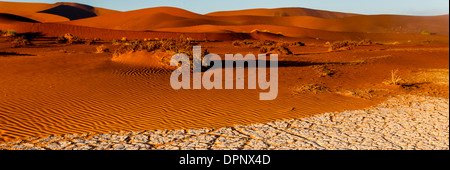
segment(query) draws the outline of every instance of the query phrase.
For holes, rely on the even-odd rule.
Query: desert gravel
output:
[[[288,120],[282,120],[265,124],[256,124],[245,126],[226,127],[218,129],[195,129],[170,131],[164,130],[158,130],[138,132],[115,132],[107,134],[94,134],[53,136],[45,138],[39,138],[0,144],[0,149],[17,150],[449,150],[449,99],[441,98],[414,96],[409,95],[392,98],[382,104],[364,110],[348,111],[337,113],[327,113],[311,117]]]

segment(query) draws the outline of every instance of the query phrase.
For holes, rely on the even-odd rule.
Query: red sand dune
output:
[[[214,16],[240,16],[244,15],[261,16],[310,16],[320,18],[332,19],[337,18],[341,18],[353,16],[357,16],[359,14],[354,14],[335,12],[319,10],[303,8],[280,8],[276,9],[251,9],[245,10],[231,11],[227,11],[215,12],[207,14],[205,15]]]
[[[38,22],[42,23],[53,22],[62,22],[69,21],[69,19],[68,18],[56,15],[44,13],[31,12],[17,11],[10,11],[4,10],[6,11],[1,11],[0,13],[9,14],[20,16],[26,18],[31,19]]]
[[[40,33],[48,37],[55,37],[70,33],[81,38],[109,40],[125,37],[129,39],[160,38],[177,38],[183,34],[196,40],[218,40],[219,42],[199,42],[210,51],[220,55],[231,53],[259,53],[259,48],[236,47],[230,42],[220,42],[246,39],[258,39],[300,41],[307,43],[306,47],[289,47],[294,55],[280,55],[279,66],[279,97],[273,101],[258,101],[258,90],[173,90],[169,82],[170,73],[159,69],[142,69],[138,67],[157,65],[158,57],[168,54],[144,55],[135,52],[132,56],[124,55],[111,61],[113,53],[96,53],[95,46],[85,44],[73,45],[54,44],[50,38],[35,39],[32,46],[21,48],[11,48],[11,43],[5,38],[0,38],[1,55],[0,60],[0,127],[0,142],[30,137],[77,133],[104,133],[110,131],[136,131],[158,129],[217,128],[295,118],[328,112],[360,109],[372,106],[391,95],[416,93],[448,96],[448,85],[420,84],[416,87],[402,89],[398,86],[389,86],[381,83],[392,77],[392,69],[398,69],[402,78],[430,69],[447,69],[447,76],[442,76],[448,81],[448,15],[427,17],[382,15],[374,16],[347,14],[305,9],[252,10],[201,15],[180,9],[166,7],[145,9],[119,13],[113,11],[72,3],[45,4],[0,2],[0,30],[12,29],[20,33],[29,32]],[[359,40],[365,39],[392,43],[396,41],[411,42],[398,45],[378,45],[362,46],[352,50],[328,51],[324,41]],[[426,29],[438,35],[421,35],[420,31]],[[311,84],[325,87],[316,93]],[[112,51],[118,48],[109,43],[103,43]],[[254,29],[271,31],[253,32]],[[15,12],[3,12],[17,8]],[[303,87],[306,93],[301,95]],[[423,42],[437,42],[428,44]]]
[[[94,7],[86,5],[74,3],[57,3],[53,4],[39,3],[29,3],[7,2],[0,2],[0,13],[8,13],[18,15],[36,20],[40,22],[61,22],[66,21],[69,19],[78,19],[90,17],[106,15],[119,12],[117,11],[107,9]]]
[[[69,24],[110,29],[127,30],[140,31],[144,31],[156,28],[178,27],[199,25],[203,24],[207,24],[222,25],[226,23],[214,20],[209,17],[198,14],[193,13],[182,9],[167,7],[159,7],[157,8],[151,8],[132,11],[90,18],[75,21],[67,22]]]
[[[28,18],[16,15],[4,13],[0,13],[0,23],[7,23],[24,22],[29,22],[36,23],[39,22]]]
[[[448,42],[450,38],[446,37],[433,35],[407,34],[383,33],[363,33],[337,32],[317,30],[303,28],[262,25],[236,26],[205,26],[206,29],[201,28],[204,26],[184,27],[168,29],[163,29],[156,31],[129,31],[105,29],[54,23],[0,23],[0,29],[5,30],[11,29],[21,33],[30,32],[36,32],[41,33],[45,36],[50,37],[57,37],[67,33],[71,33],[82,38],[90,39],[99,38],[106,40],[120,39],[125,36],[129,39],[162,38],[170,38],[175,39],[183,34],[197,40],[224,41],[241,40],[245,39],[278,40],[296,41],[302,39],[318,39],[326,41],[349,40],[359,40],[370,39],[376,41],[415,41],[430,40],[444,42]],[[271,33],[238,33],[241,32],[247,32],[255,28],[262,28],[277,31],[281,31],[285,35],[279,35]],[[206,31],[217,29],[225,29],[222,32]]]
[[[416,16],[380,15],[369,16],[364,15],[341,18],[327,19],[309,16],[261,16],[239,15],[225,16],[201,15],[175,8],[152,8],[96,17],[68,22],[69,24],[110,29],[127,30],[139,31],[154,30],[164,28],[169,28],[186,27],[202,25],[232,26],[255,25],[269,25],[306,28],[330,31],[345,32],[384,33],[407,33],[418,34],[424,30],[428,30],[439,35],[448,36],[449,32],[448,15],[424,17]],[[272,11],[268,10],[267,15],[269,15],[278,9]],[[180,28],[179,32],[187,32]]]
[[[106,40],[121,39],[122,37],[126,37],[129,39],[159,38],[170,38],[174,39],[179,38],[183,34],[196,40],[203,40],[207,39],[213,41],[224,41],[248,39],[252,38],[250,35],[242,33],[184,33],[162,32],[156,32],[150,31],[146,32],[113,30],[108,29],[94,28],[62,24],[52,23],[21,23],[5,24],[0,23],[0,30],[7,30],[11,29],[21,33],[31,32],[40,33],[47,37],[58,37],[67,33],[70,33],[79,37],[88,39],[101,38],[102,40]]]
[[[261,32],[258,34],[270,34],[274,35],[281,34],[282,36],[273,37],[272,39],[266,38],[264,39],[274,40],[281,40],[279,39],[289,40],[293,38],[302,39],[318,39],[327,41],[350,40],[365,40],[369,39],[375,41],[408,41],[423,40],[427,39],[432,40],[436,40],[444,42],[448,42],[448,37],[442,36],[435,36],[415,34],[408,34],[386,33],[370,33],[340,32],[319,30],[297,27],[276,26],[272,25],[255,25],[233,26],[198,25],[200,26],[183,27],[173,28],[166,28],[156,29],[153,31],[172,32],[178,32],[181,30],[185,32],[198,33],[211,33],[215,32],[219,33],[240,32],[245,32],[249,33],[253,30],[257,29],[262,31],[263,30],[268,30],[273,33],[267,33]],[[264,38],[257,38],[256,36],[252,36],[253,38],[258,39],[262,39]]]

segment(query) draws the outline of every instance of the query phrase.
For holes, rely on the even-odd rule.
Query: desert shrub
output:
[[[261,48],[260,46],[259,52],[263,53],[267,53],[274,50],[274,47],[272,46],[262,46]]]
[[[96,49],[96,53],[100,53],[109,52],[109,49],[104,45],[99,45],[101,46],[97,46]]]
[[[298,42],[294,42],[290,44],[291,47],[300,46],[305,46],[305,44],[299,41]]]
[[[399,70],[398,69],[396,70],[392,70],[391,73],[391,77],[390,79],[383,82],[384,84],[391,85],[401,85],[401,83],[400,83],[402,80],[398,74]]]
[[[114,55],[117,56],[128,52],[145,51],[151,52],[153,51],[160,50],[164,52],[166,51],[170,51],[176,53],[181,53],[185,54],[191,58],[192,60],[193,56],[193,46],[198,44],[192,39],[192,38],[181,35],[177,40],[169,39],[150,41],[145,42],[140,40],[136,40],[124,42],[121,42],[120,47],[115,50]],[[206,48],[202,48],[202,56],[209,54],[209,53]]]
[[[20,34],[13,30],[8,30],[4,31],[0,30],[0,36],[6,37],[7,41],[11,44],[13,48],[17,48],[22,47],[29,45],[31,45],[31,40],[40,35],[38,34],[32,33],[28,33]]]
[[[8,37],[16,37],[18,35],[16,31],[12,30],[8,30],[4,31],[1,31],[0,34],[1,32],[1,36]]]
[[[427,30],[424,30],[420,33],[423,35],[432,35],[432,33],[431,32]]]
[[[353,41],[339,41],[332,43],[330,48],[329,51],[344,50],[351,50],[358,46],[359,46],[359,42]]]
[[[260,48],[264,46],[274,46],[275,42],[273,41],[264,40],[256,41],[247,41],[243,40],[246,41],[242,43],[246,45],[250,48]]]
[[[88,40],[86,40],[85,43],[87,45],[92,45],[96,44],[96,41],[92,39],[93,40],[90,39]]]
[[[65,44],[63,43],[70,44],[79,44],[84,42],[81,38],[73,35],[69,33],[66,34],[59,37],[57,37],[56,42],[56,43],[61,44]]]
[[[366,45],[371,45],[374,43],[370,40],[363,40],[358,43],[359,46]]]
[[[12,45],[13,48],[17,48],[22,47],[29,45],[31,45],[31,41],[27,39],[23,36],[20,36],[16,37],[11,41]]]
[[[290,55],[293,54],[288,47],[289,45],[289,43],[282,42],[278,42],[275,47],[277,53],[280,54]]]
[[[270,41],[259,41],[259,42],[254,44],[255,47],[260,47],[259,52],[263,53],[274,52],[278,54],[290,55],[293,54],[288,47],[291,44],[289,43],[283,42],[281,41],[277,43]]]
[[[198,45],[192,38],[181,35],[177,40],[170,39],[166,39],[151,41],[146,41],[135,40],[126,42],[122,42],[118,48],[114,52],[113,56],[116,57],[126,53],[141,51],[153,52],[158,50],[162,52],[167,52],[167,51],[175,53],[181,53],[187,55],[190,59],[191,65],[191,69],[193,69],[192,58],[193,60],[193,46]],[[170,59],[164,58],[166,59],[161,59],[161,65],[169,65]],[[202,48],[201,56],[205,56],[209,54],[209,52],[206,48]],[[208,68],[202,66],[202,71],[204,71]]]
[[[233,41],[232,44],[234,47],[240,47],[244,44],[242,42],[238,41]]]

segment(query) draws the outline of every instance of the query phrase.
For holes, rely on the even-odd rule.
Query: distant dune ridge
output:
[[[57,28],[67,28],[73,26],[80,26],[68,29],[77,31],[86,37],[96,34],[94,28],[98,31],[102,29],[112,30],[145,32],[146,37],[150,33],[160,32],[177,33],[205,33],[201,38],[207,37],[212,33],[218,34],[235,33],[254,33],[258,28],[260,33],[269,33],[263,36],[252,34],[246,37],[258,37],[275,38],[279,35],[285,36],[286,39],[293,38],[304,38],[332,40],[341,39],[359,39],[385,37],[404,40],[417,39],[421,32],[426,30],[436,35],[435,39],[448,39],[449,31],[449,15],[433,16],[372,15],[364,15],[300,8],[256,9],[216,12],[203,15],[195,13],[182,9],[170,7],[158,7],[122,12],[73,3],[58,3],[53,4],[33,3],[0,2],[0,29],[14,28],[25,31],[28,26],[31,31],[39,31],[44,33],[53,34],[50,30],[43,29],[54,26]],[[36,22],[57,24],[51,26],[31,24]],[[216,38],[220,40],[230,39],[225,36]],[[56,32],[64,32],[64,30],[56,30]],[[11,25],[11,23],[20,24],[22,25]],[[382,36],[379,34],[387,34]]]
[[[329,19],[342,18],[354,16],[358,16],[358,14],[343,13],[337,12],[332,12],[328,11],[318,10],[303,8],[279,8],[277,9],[251,9],[245,10],[231,11],[215,12],[207,14],[205,15],[214,16],[234,16],[241,15],[262,16],[276,16],[280,17],[293,16],[310,16],[320,18]]]
[[[6,2],[0,1],[0,13],[10,13],[18,15],[22,13],[24,14],[23,17],[25,17],[36,20],[43,23],[48,22],[59,22],[90,17],[105,15],[120,12],[117,11],[101,8],[94,7],[86,5],[76,3],[72,3],[60,2],[54,4],[38,3],[28,3],[10,2]]]

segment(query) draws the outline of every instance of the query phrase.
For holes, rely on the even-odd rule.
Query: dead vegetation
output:
[[[168,53],[172,53],[172,55],[164,55],[164,57],[159,59],[162,66],[170,66],[170,57],[175,54],[184,54],[188,56],[190,60],[191,70],[193,67],[193,58],[194,56],[193,47],[199,43],[195,41],[192,38],[181,35],[177,40],[169,39],[159,39],[143,41],[141,40],[134,40],[130,41],[123,37],[122,40],[113,40],[113,45],[120,46],[114,50],[113,57],[115,58],[119,57],[124,54],[145,51],[145,52]],[[208,48],[202,48],[201,56],[205,56],[209,54]],[[206,70],[206,67],[202,67],[202,70]]]
[[[243,47],[254,48],[258,48],[260,53],[273,53],[278,54],[289,55],[293,54],[289,47],[304,46],[305,46],[305,44],[301,42],[293,42],[289,43],[289,42],[280,41],[276,42],[276,41],[263,40],[255,41],[248,40],[245,40],[241,41],[233,41],[232,44],[235,47]]]
[[[13,30],[8,30],[4,31],[0,30],[0,36],[2,37],[6,37],[7,41],[10,43],[12,48],[18,48],[25,47],[29,45],[32,45],[31,40],[35,38],[37,38],[30,33],[20,34]]]
[[[80,44],[85,43],[85,40],[84,40],[79,37],[73,35],[69,33],[66,34],[59,37],[57,37],[56,42],[58,44]]]
[[[194,54],[193,53],[193,46],[199,44],[191,38],[182,35],[176,40],[170,39],[166,39],[150,41],[135,40],[129,41],[126,38],[119,41],[113,39],[113,45],[120,46],[114,52],[114,56],[116,56],[127,53],[131,52],[144,51],[150,52],[160,50],[163,52],[170,51],[176,53],[180,53],[185,54],[192,59]],[[206,48],[202,48],[202,56],[209,54]]]
[[[102,53],[109,52],[109,48],[108,48],[104,45],[99,45],[101,46],[97,46],[96,49],[96,53]]]
[[[401,83],[400,83],[402,80],[398,74],[399,70],[397,68],[396,70],[392,70],[391,73],[391,78],[383,82],[384,84],[389,85],[401,85]]]
[[[328,42],[327,41],[326,46],[330,46],[329,51],[337,51],[348,50],[352,50],[359,46],[367,45],[371,45],[374,43],[370,40],[364,40],[357,42],[359,41],[351,41],[348,40],[344,41],[337,41],[333,43]]]

